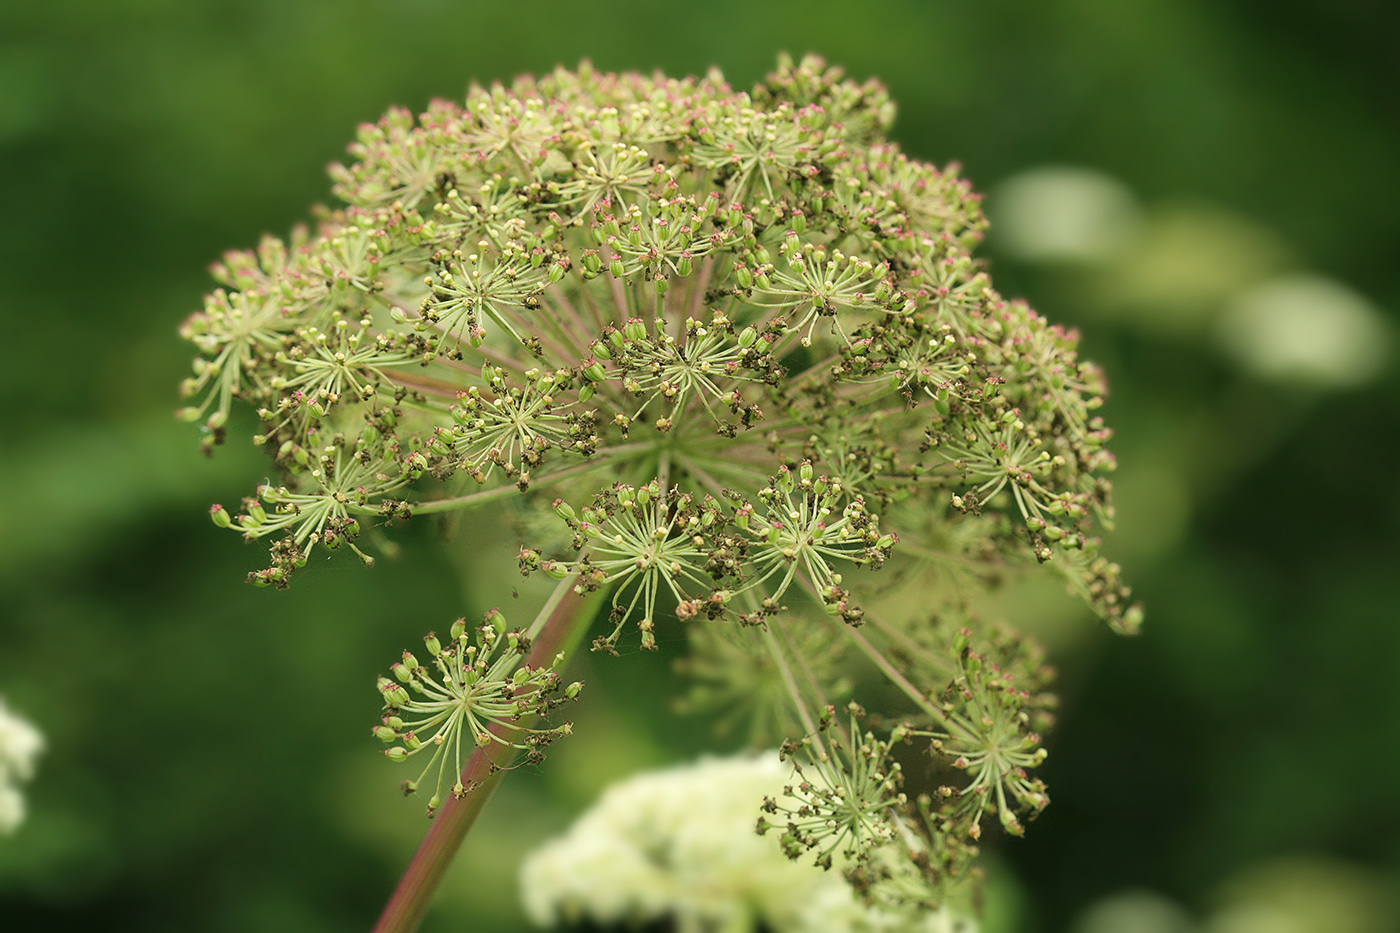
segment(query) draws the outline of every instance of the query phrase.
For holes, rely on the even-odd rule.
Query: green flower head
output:
[[[463,102],[435,101],[418,117],[398,108],[360,129],[350,165],[333,168],[337,206],[310,230],[226,257],[214,270],[220,285],[183,329],[198,351],[183,415],[203,425],[208,448],[224,441],[235,401],[252,407],[279,477],[213,520],[250,538],[274,537],[270,565],[253,580],[284,587],[317,548],[354,550],[367,560],[388,521],[508,502],[515,522],[507,538],[524,574],[551,574],[580,593],[605,592],[612,623],[594,644],[609,653],[630,636],[649,649],[666,627],[695,630],[693,669],[714,682],[696,695],[734,699],[745,671],[767,725],[799,727],[793,752],[824,779],[787,832],[790,849],[924,852],[947,838],[977,839],[984,811],[1013,831],[1046,800],[1029,771],[1041,756],[1028,719],[1035,665],[993,663],[970,606],[995,581],[1045,563],[1115,629],[1131,630],[1141,615],[1095,536],[1112,515],[1102,373],[1076,356],[1077,335],[998,293],[973,251],[986,229],[978,196],[958,173],[911,158],[884,137],[894,113],[885,91],[811,59],[788,61],[750,91],[735,90],[718,74],[682,79],[577,69],[471,91]],[[406,759],[444,735],[436,750],[503,741],[485,724],[514,722],[515,706],[554,687],[512,680],[520,652],[488,626],[475,641],[463,635],[387,687],[383,736]],[[948,794],[902,790],[894,752],[922,734],[935,762],[953,761],[969,781]],[[882,677],[901,699],[863,724],[838,724],[823,712]],[[968,626],[973,646],[946,633]],[[705,663],[706,652],[744,663]]]

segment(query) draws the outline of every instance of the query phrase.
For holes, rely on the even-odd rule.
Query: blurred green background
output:
[[[201,459],[194,431],[171,418],[190,354],[174,332],[210,286],[205,267],[225,250],[289,228],[330,195],[323,166],[341,157],[357,123],[483,82],[590,58],[599,68],[693,73],[717,64],[738,87],[762,77],[780,51],[820,53],[857,77],[880,76],[901,108],[894,136],[916,157],[958,162],[988,200],[994,226],[987,250],[999,288],[1085,330],[1085,353],[1107,367],[1120,466],[1117,553],[1150,611],[1145,635],[1124,641],[1099,630],[1051,586],[1010,593],[1008,610],[1035,620],[1063,672],[1064,718],[1045,771],[1055,802],[1024,839],[1000,847],[992,867],[993,926],[1032,933],[1366,933],[1398,929],[1400,876],[1400,484],[1395,326],[1400,304],[1400,72],[1394,58],[1397,17],[1364,0],[1038,0],[549,4],[416,0],[73,0],[0,6],[0,694],[42,728],[49,740],[20,833],[0,840],[0,928],[20,930],[367,930],[422,830],[419,806],[392,793],[401,775],[373,753],[374,675],[425,630],[489,607],[461,535],[454,560],[426,522],[407,535],[401,557],[366,572],[351,558],[308,573],[288,594],[256,590],[240,582],[262,555],[203,518],[210,501],[235,501],[267,468],[245,443]],[[426,930],[517,930],[513,867],[521,851],[562,826],[612,777],[690,756],[708,744],[701,726],[666,713],[672,661],[666,654],[585,663],[590,689],[574,735],[538,773],[513,775],[463,856]]]

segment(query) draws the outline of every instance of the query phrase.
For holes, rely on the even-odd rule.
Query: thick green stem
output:
[[[461,783],[469,790],[462,799],[449,798],[436,815],[374,928],[374,933],[410,933],[418,928],[448,867],[469,831],[499,783],[504,771],[490,757],[488,748],[477,748],[470,757],[461,774]],[[586,605],[588,600],[573,590],[578,576],[571,576],[561,581],[542,614],[543,623],[532,643],[524,663],[533,668],[548,667],[560,652],[570,653],[577,645],[592,616]]]

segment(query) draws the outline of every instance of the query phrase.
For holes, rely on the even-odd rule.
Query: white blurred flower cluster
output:
[[[31,723],[9,711],[3,699],[0,699],[0,834],[12,834],[22,821],[25,813],[24,801],[17,784],[32,777],[35,760],[43,748],[43,738]]]
[[[1197,919],[1185,907],[1161,895],[1143,889],[1116,892],[1090,905],[1070,926],[1071,933],[1393,933],[1400,914],[1400,895],[1383,872],[1318,853],[1303,852],[1246,865],[1218,887],[1209,900],[1213,908]]]
[[[1244,372],[1263,381],[1322,390],[1350,390],[1378,381],[1391,363],[1394,338],[1386,313],[1348,285],[1312,272],[1267,226],[1208,203],[1142,205],[1125,183],[1094,169],[1046,165],[1024,171],[999,184],[991,198],[994,238],[1006,255],[1027,263],[1080,267],[1083,273],[1077,298],[1089,313],[1108,314],[1149,331],[1210,337]]]
[[[640,923],[671,916],[679,933],[744,933],[762,924],[779,933],[877,933],[975,933],[976,924],[945,909],[914,918],[866,906],[857,899],[839,871],[824,871],[806,861],[790,861],[771,837],[758,837],[753,826],[764,796],[780,797],[793,772],[773,751],[762,755],[705,759],[690,765],[638,775],[615,784],[564,834],[532,852],[521,868],[521,885],[525,908],[532,921],[544,927],[587,920],[600,924]]]

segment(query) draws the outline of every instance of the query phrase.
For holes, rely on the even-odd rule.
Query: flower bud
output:
[[[229,514],[222,505],[216,504],[210,507],[209,513],[211,519],[216,526],[222,528],[230,528],[232,525],[232,520]]]
[[[409,694],[403,687],[385,678],[381,678],[379,688],[387,704],[392,707],[400,707],[409,702]]]

